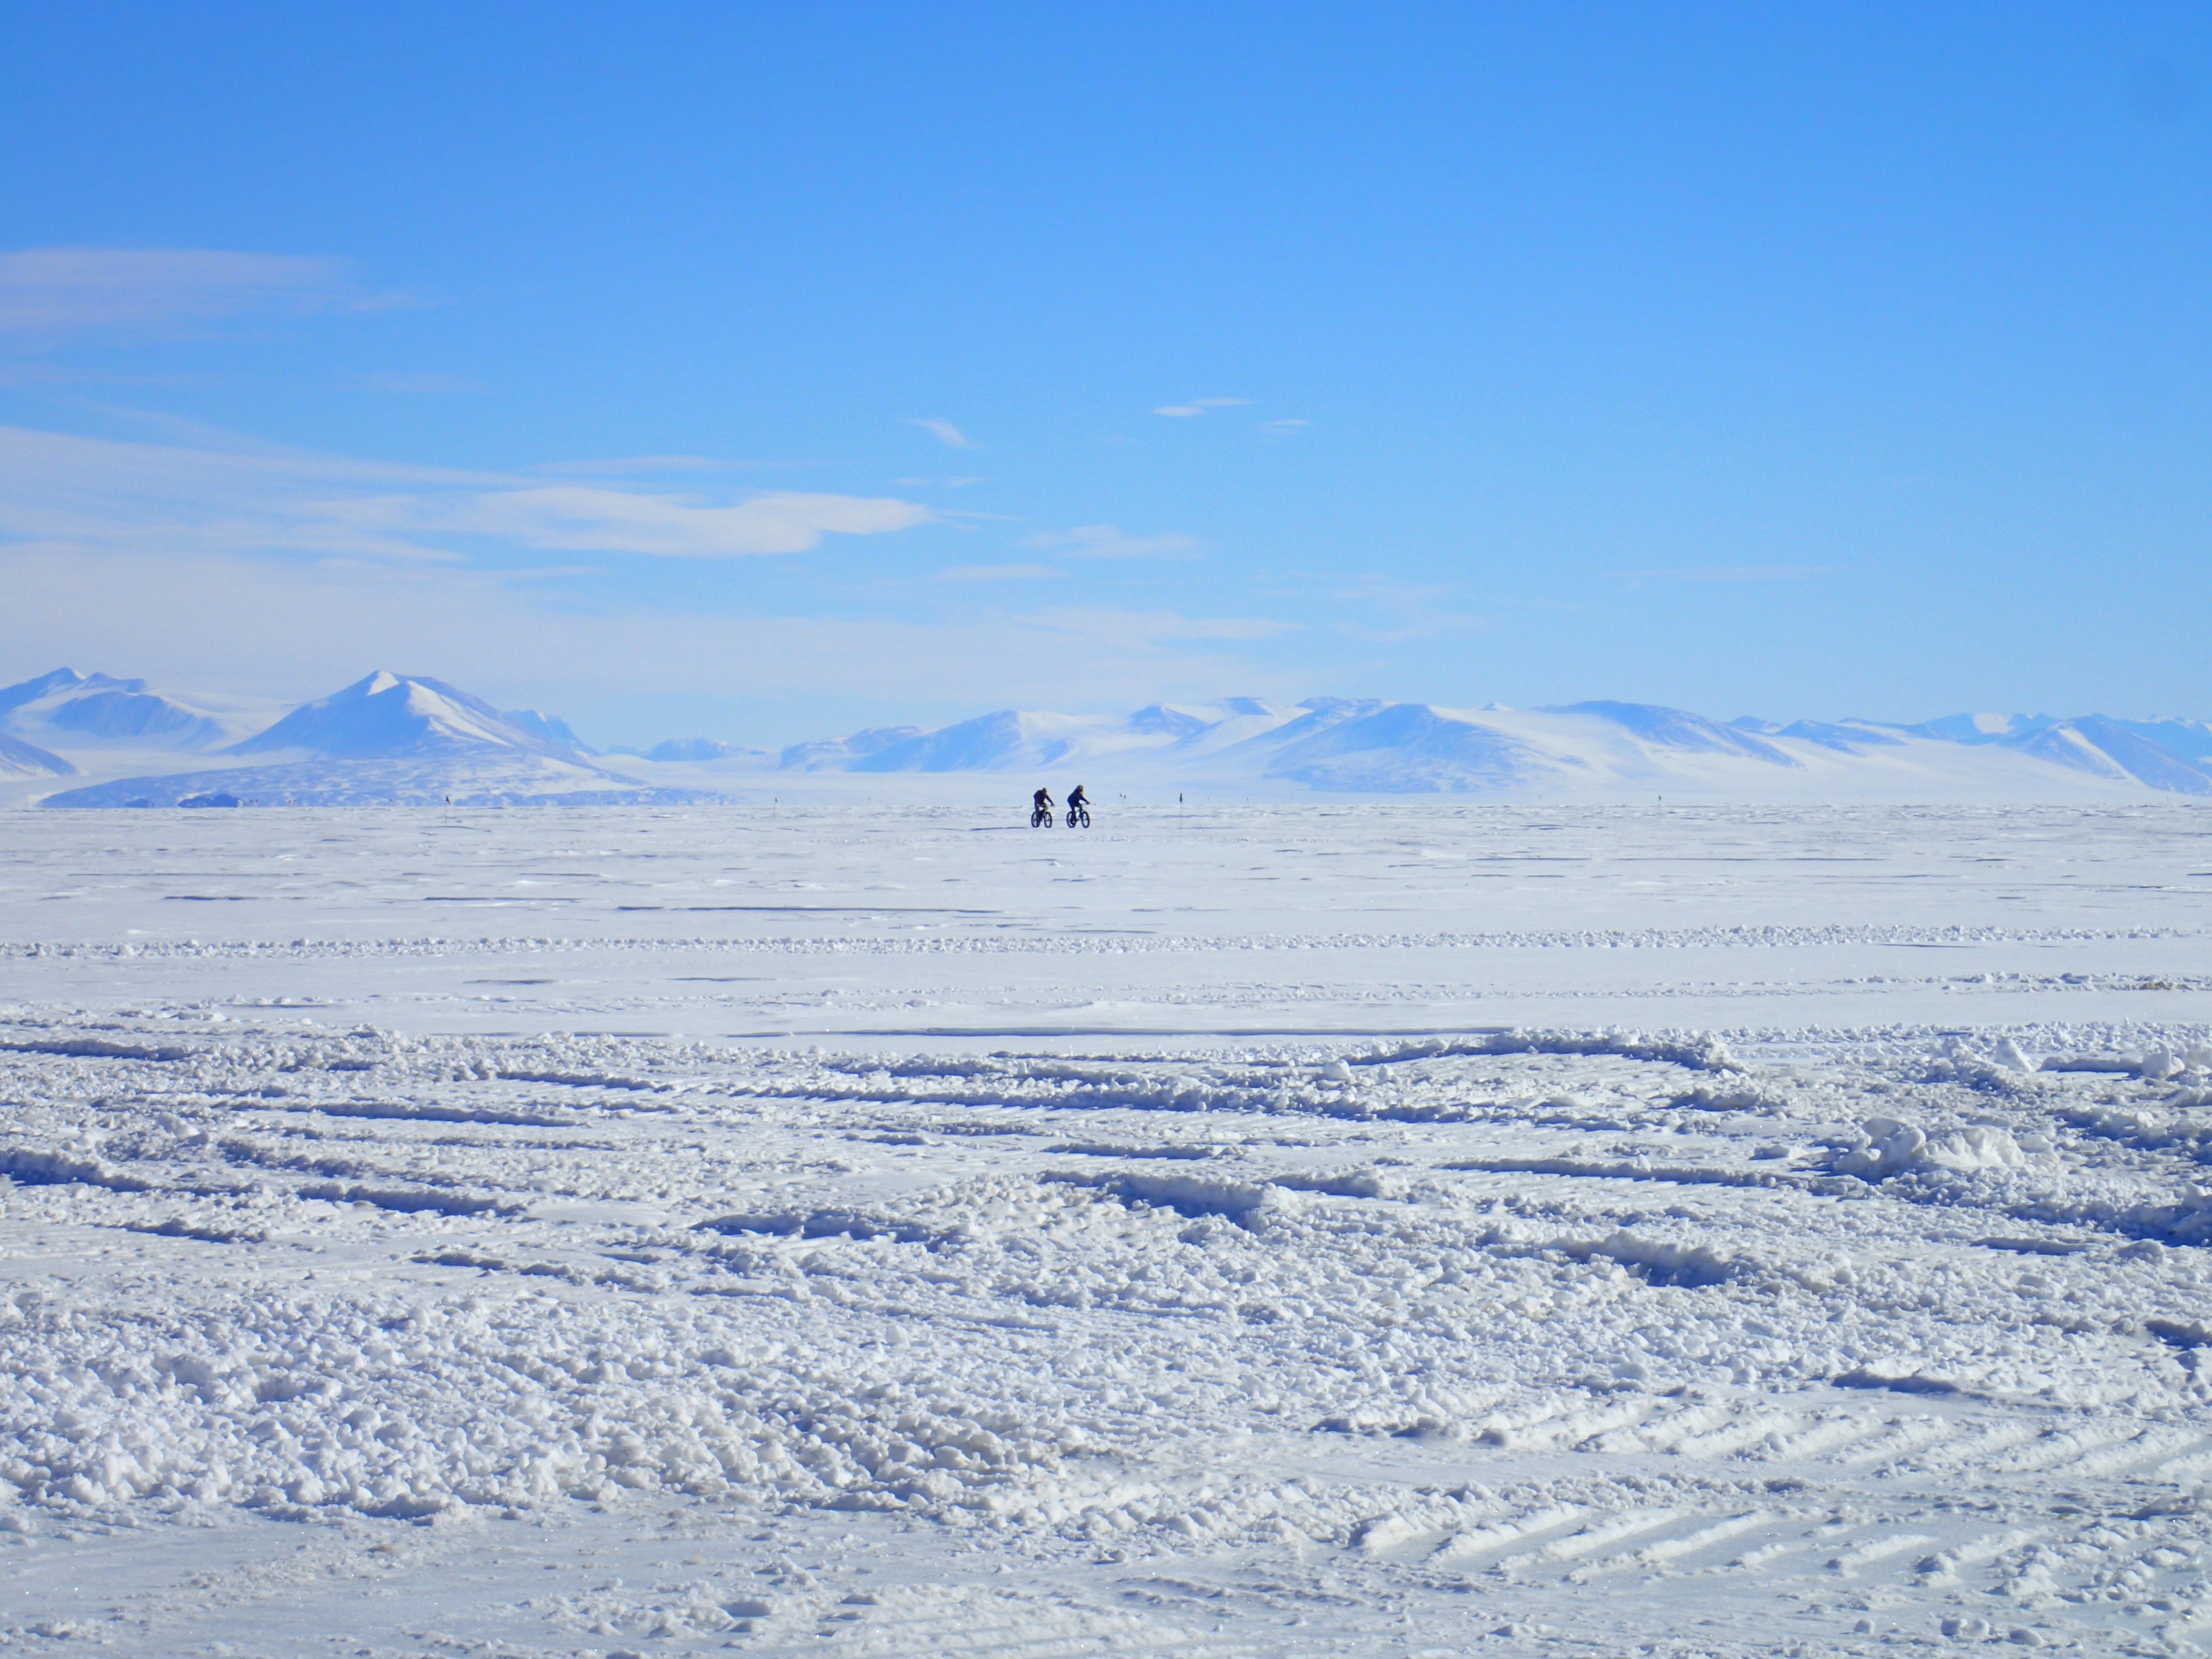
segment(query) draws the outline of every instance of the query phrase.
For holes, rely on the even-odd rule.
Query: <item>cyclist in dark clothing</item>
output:
[[[1033,810],[1042,811],[1050,809],[1055,805],[1047,788],[1041,787],[1033,793]]]
[[[1079,784],[1068,797],[1066,805],[1071,811],[1087,808],[1088,801],[1083,785]]]

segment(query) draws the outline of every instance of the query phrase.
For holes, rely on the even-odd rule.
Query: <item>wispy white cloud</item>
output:
[[[1364,606],[1370,619],[1364,621],[1351,613],[1340,611],[1337,629],[1348,636],[1378,643],[1401,643],[1488,629],[1493,625],[1490,618],[1451,609],[1458,590],[1443,585],[1406,583],[1387,576],[1371,574],[1357,577],[1332,591],[1331,598],[1347,605]]]
[[[1156,652],[1167,646],[1207,642],[1252,641],[1276,637],[1295,630],[1297,624],[1278,619],[1261,617],[1199,617],[1166,611],[1139,612],[1066,609],[1034,612],[1026,621],[1123,651]]]
[[[201,386],[212,383],[212,376],[198,374],[125,372],[106,368],[90,368],[57,362],[51,356],[40,357],[24,356],[0,364],[0,386],[135,387],[139,388],[172,388]]]
[[[1631,570],[1618,573],[1629,579],[1688,581],[1768,581],[1806,579],[1832,574],[1836,567],[1814,565],[1811,566],[1741,566]]]
[[[40,337],[155,331],[246,313],[296,314],[330,310],[372,310],[407,303],[409,296],[367,293],[350,276],[345,262],[335,258],[198,249],[111,249],[76,247],[30,249],[0,254],[0,334]]]
[[[580,564],[518,568],[504,568],[495,574],[501,583],[538,580],[547,580],[594,576],[601,574],[598,567]]]
[[[1267,617],[1210,617],[1070,606],[1013,613],[990,610],[941,617],[712,614],[676,610],[580,608],[562,601],[548,569],[508,574],[442,564],[253,559],[221,552],[180,552],[156,541],[143,546],[45,550],[0,544],[0,658],[28,673],[61,661],[252,695],[297,698],[322,695],[386,662],[404,661],[508,704],[535,703],[571,714],[599,696],[625,703],[640,694],[731,698],[875,698],[891,708],[913,708],[920,686],[930,699],[986,708],[1131,705],[1159,697],[1203,700],[1228,678],[1264,695],[1290,695],[1304,682],[1272,668],[1249,648],[1289,630]]]
[[[789,464],[755,462],[737,462],[688,454],[665,454],[607,458],[543,463],[531,468],[532,472],[556,476],[608,476],[663,472],[709,472],[754,469]]]
[[[380,373],[362,375],[359,384],[366,390],[386,393],[421,395],[483,394],[491,389],[480,381],[465,376],[431,373]]]
[[[834,589],[774,616],[700,611],[696,584],[641,583],[584,605],[572,582],[605,574],[586,556],[605,550],[690,559],[799,550],[836,536],[881,534],[957,519],[908,501],[793,491],[715,491],[706,457],[649,457],[582,464],[569,476],[431,467],[288,450],[171,419],[131,420],[142,437],[94,437],[0,426],[0,655],[35,670],[66,659],[270,696],[317,696],[384,661],[408,661],[502,698],[574,707],[649,690],[688,696],[911,700],[918,685],[939,701],[1089,705],[1211,694],[1226,675],[1268,694],[1292,689],[1271,672],[1262,647],[1290,626],[1271,618],[1028,604],[1053,592],[1062,558],[951,568],[937,584],[906,587],[892,616]],[[1129,536],[1109,526],[1058,532],[1066,556],[1188,554],[1194,538]],[[716,583],[713,605],[739,605],[738,587]]]
[[[825,533],[871,535],[913,527],[932,518],[925,507],[894,499],[787,492],[768,492],[728,507],[698,501],[575,484],[437,496],[401,495],[321,503],[333,518],[402,534],[477,536],[532,549],[623,552],[676,557],[708,557],[793,553],[813,549]]]
[[[1236,398],[1208,398],[1192,400],[1187,403],[1157,407],[1152,412],[1159,416],[1181,418],[1191,418],[1201,416],[1212,410],[1247,406],[1249,400]]]
[[[1263,422],[1260,430],[1273,434],[1287,434],[1310,428],[1313,424],[1310,420],[1303,418],[1279,418]]]
[[[381,559],[458,560],[478,540],[518,548],[707,558],[807,551],[828,534],[878,535],[931,522],[927,507],[897,499],[775,490],[734,501],[583,483],[548,483],[525,477],[380,464],[291,451],[130,442],[0,427],[0,538],[48,548],[131,547],[155,541],[177,549]]]
[[[1028,545],[1073,556],[1098,558],[1121,558],[1190,556],[1199,551],[1201,544],[1195,538],[1174,532],[1146,537],[1130,536],[1111,525],[1094,525],[1041,533],[1030,538]]]
[[[1067,574],[1057,567],[1038,563],[992,565],[966,565],[945,568],[935,573],[934,580],[951,581],[988,581],[1051,579],[1063,577]]]
[[[946,447],[959,449],[968,449],[980,447],[951,422],[941,418],[907,417],[906,423],[918,428],[935,437]]]

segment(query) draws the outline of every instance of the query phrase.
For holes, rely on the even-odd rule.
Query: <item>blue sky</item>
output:
[[[601,743],[699,732],[763,743],[1013,705],[1089,709],[1224,695],[1367,695],[1466,705],[1623,697],[1733,714],[1917,718],[1965,708],[2212,715],[2206,682],[2212,20],[2188,6],[205,6],[34,3],[11,9],[0,101],[0,677],[72,665],[284,696],[317,696],[381,665],[564,713]]]

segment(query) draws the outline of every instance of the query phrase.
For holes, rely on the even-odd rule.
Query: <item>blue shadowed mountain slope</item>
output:
[[[1997,743],[2010,738],[2027,739],[2063,722],[2059,718],[2045,715],[2000,715],[1959,714],[1898,728],[1910,734],[1965,744]]]
[[[209,747],[219,743],[228,734],[221,720],[154,692],[117,689],[94,691],[61,704],[46,716],[49,727],[109,739],[142,738],[160,740],[166,747]]]
[[[706,763],[730,760],[766,760],[766,752],[712,738],[691,738],[664,741],[644,753],[643,758],[659,763]]]
[[[87,677],[64,666],[19,684],[0,689],[0,715],[62,691],[91,691],[113,690],[129,692],[143,690],[147,684],[143,680],[123,681],[96,672]]]
[[[229,748],[228,754],[252,755],[299,750],[329,758],[382,758],[507,750],[567,759],[577,757],[570,747],[510,723],[489,703],[434,678],[402,677],[380,671],[330,696],[301,706],[267,730]]]
[[[907,771],[939,772],[992,769],[1020,757],[1030,743],[1022,714],[1006,709],[889,745],[852,763],[851,770],[867,773]],[[1035,758],[1047,765],[1065,751],[1065,745],[1047,743]]]
[[[581,755],[596,753],[580,740],[564,720],[534,709],[503,711],[501,717],[504,722],[522,731],[532,733],[559,749]]]
[[[854,763],[923,735],[923,728],[913,726],[868,728],[842,738],[814,740],[788,746],[777,755],[778,769],[806,771],[850,769]]]
[[[1771,734],[1796,738],[1845,753],[1856,753],[1868,745],[1902,746],[1904,739],[1882,729],[1854,723],[1834,723],[1800,720]]]
[[[83,675],[64,667],[0,690],[0,720],[15,733],[45,746],[188,750],[213,750],[268,717],[234,699],[217,699],[228,714],[151,690],[144,679],[123,679],[100,673]]]
[[[48,775],[64,776],[77,775],[79,769],[66,759],[27,742],[0,732],[0,774],[26,776]]]
[[[1394,704],[1312,731],[1280,748],[1267,774],[1322,788],[1403,792],[1502,789],[1555,775],[1582,763],[1571,757],[1547,754],[1492,727],[1445,715],[1428,705]]]
[[[2100,720],[2190,762],[2212,763],[2212,722],[2177,717],[2166,717],[2145,720],[2110,720],[2103,716],[2094,716],[2076,724],[2086,724],[2087,720]]]
[[[1554,708],[1545,712],[1595,715],[1656,746],[1692,752],[1741,754],[1776,765],[1796,768],[1799,762],[1747,732],[1724,726],[1702,716],[1664,707],[1600,700]]]
[[[1179,738],[1192,737],[1209,729],[1216,723],[1191,712],[1162,704],[1153,704],[1139,709],[1129,715],[1125,724],[1131,732],[1141,733],[1159,733]]]
[[[2002,739],[2003,745],[2063,766],[2103,776],[2126,777],[2164,791],[2197,795],[2212,795],[2212,767],[2193,760],[2141,735],[2136,724],[2094,715],[2055,724],[2033,734]]]

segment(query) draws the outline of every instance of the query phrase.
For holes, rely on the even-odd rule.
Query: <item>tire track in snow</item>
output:
[[[1547,1584],[1590,1620],[1633,1578],[1728,1585],[1728,1597],[1817,1596],[1838,1579],[1923,1597],[2015,1572],[2023,1550],[2066,1551],[2144,1502],[2137,1480],[2185,1480],[2205,1443],[2193,1353],[2123,1321],[2037,1322],[2114,1286],[2184,1325],[2194,1260],[2182,1249],[2130,1257],[2084,1231],[1993,1220],[2012,1173],[1962,1176],[1948,1200],[1856,1180],[1853,1203],[1796,1185],[1705,1185],[1678,1200],[1576,1174],[1444,1169],[1487,1140],[1627,1137],[1741,1158],[1775,1139],[1800,1146],[1907,1092],[1921,1115],[2037,1110],[1932,1069],[1931,1045],[1805,1079],[1751,1066],[1692,1099],[1683,1066],[1607,1039],[1403,1053],[1364,1067],[1231,1048],[1212,1056],[915,1058],[740,1054],[635,1042],[331,1040],[313,1065],[297,1044],[246,1031],[209,1041],[185,1063],[10,1052],[0,1073],[26,1100],[10,1143],[135,1182],[59,1179],[3,1191],[7,1224],[175,1253],[258,1236],[258,1272],[375,1274],[374,1298],[287,1276],[285,1297],[193,1284],[178,1255],[147,1256],[141,1278],[78,1277],[9,1304],[13,1351],[49,1355],[90,1431],[75,1438],[25,1373],[0,1377],[0,1423],[36,1455],[4,1476],[34,1524],[173,1503],[390,1516],[682,1490],[764,1494],[810,1512],[859,1502],[988,1534],[1024,1561],[1079,1550],[1343,1552],[1376,1573],[1460,1572],[1506,1596]],[[1421,1474],[1331,1478],[1297,1498],[1274,1483],[1206,1472],[1193,1449],[1218,1443],[1264,1462],[1308,1439]],[[426,1425],[403,1460],[338,1410],[369,1397],[315,1354],[361,1353],[379,1390],[414,1389]],[[2053,1554],[2045,1576],[2120,1607],[2172,1581],[2146,1547],[2123,1564]],[[2017,1532],[2056,1480],[2080,1491],[2081,1524],[1982,1557],[1977,1540]],[[515,1376],[545,1412],[543,1455],[471,1410]],[[839,1601],[842,1636],[927,1644],[939,1628],[890,1606]],[[1107,1632],[1139,1651],[1204,1642],[1208,1625],[1164,1603]],[[126,1354],[160,1332],[170,1370],[97,1381],[70,1333]],[[617,1079],[653,1085],[562,1104],[548,1125],[546,1092]],[[2082,1158],[2181,1158],[2183,1148],[2093,1142]],[[2145,1079],[2086,1074],[2048,1085],[2151,1095]],[[1382,1501],[1395,1480],[1469,1491],[1462,1500]],[[155,1419],[189,1430],[179,1455],[131,1442]],[[683,1423],[675,1407],[713,1390],[722,1420]],[[965,1398],[903,1395],[927,1376],[958,1377]],[[455,1457],[509,1457],[471,1486]],[[1454,1100],[1480,1114],[1458,1122],[1419,1115]],[[1961,1489],[1991,1513],[1954,1513]],[[1675,1087],[1620,1086],[1664,1071]]]

